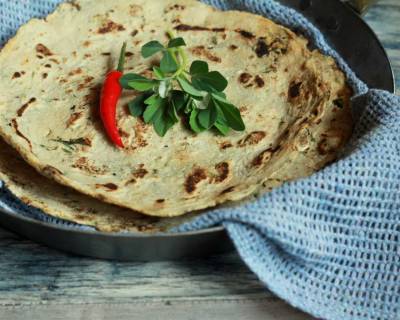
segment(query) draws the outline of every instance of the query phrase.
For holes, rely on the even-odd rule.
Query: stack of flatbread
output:
[[[160,231],[180,222],[182,218],[164,219],[214,207],[223,203],[242,200],[269,191],[287,181],[308,176],[336,159],[342,147],[350,137],[352,129],[350,98],[351,93],[344,75],[332,59],[308,48],[306,40],[286,28],[260,16],[238,11],[222,12],[194,0],[101,0],[81,0],[60,5],[54,13],[42,20],[34,19],[20,29],[15,37],[2,50],[0,56],[0,136],[0,176],[10,191],[26,203],[41,209],[49,215],[92,226],[105,231]],[[195,134],[182,123],[176,125],[163,137],[159,137],[151,126],[129,114],[127,104],[140,93],[133,91],[124,93],[118,105],[117,119],[125,148],[119,149],[112,145],[105,135],[98,112],[101,87],[107,72],[116,66],[121,43],[128,41],[126,71],[152,76],[151,66],[157,61],[141,58],[141,45],[152,40],[167,42],[166,30],[171,30],[185,39],[190,60],[206,60],[212,69],[220,72],[230,81],[226,93],[232,103],[239,107],[246,129],[242,132],[231,131],[226,137],[211,131]]]

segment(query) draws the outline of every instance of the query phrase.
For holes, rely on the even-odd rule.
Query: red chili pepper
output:
[[[119,82],[119,81],[123,74],[125,59],[126,43],[124,43],[122,47],[117,70],[112,71],[107,74],[102,90],[100,104],[100,113],[103,124],[108,136],[114,144],[122,148],[125,147],[124,146],[117,127],[116,116],[116,112],[117,104],[121,95],[122,91],[122,87]]]

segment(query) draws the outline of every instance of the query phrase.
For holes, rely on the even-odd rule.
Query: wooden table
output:
[[[216,256],[201,260],[185,260],[177,262],[137,263],[125,263],[102,261],[72,256],[43,247],[0,228],[0,319],[8,320],[19,319],[60,319],[64,320],[73,319],[155,319],[172,320],[186,319],[217,320],[262,319],[303,320],[312,318],[292,308],[268,292],[240,260],[236,254]],[[397,85],[400,89],[400,0],[383,0],[366,15],[367,20],[383,42],[391,58],[397,77]]]

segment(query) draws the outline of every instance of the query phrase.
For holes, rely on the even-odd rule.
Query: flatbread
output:
[[[44,175],[92,197],[150,215],[166,217],[211,207],[229,200],[239,200],[277,186],[286,181],[309,175],[335,159],[341,147],[349,138],[352,128],[349,102],[351,93],[344,75],[337,67],[333,59],[307,48],[307,41],[291,31],[260,16],[236,11],[222,12],[196,1],[172,0],[149,1],[141,0],[83,0],[61,5],[55,12],[44,20],[33,20],[20,29],[16,37],[9,42],[0,54],[0,135],[20,153],[26,161]],[[231,132],[226,138],[211,131],[196,135],[187,129],[185,122],[175,126],[161,139],[148,124],[127,114],[127,103],[135,97],[136,92],[126,92],[119,104],[117,118],[126,149],[121,150],[109,144],[97,112],[99,92],[105,76],[115,65],[122,42],[128,41],[127,70],[151,76],[149,69],[155,59],[141,59],[140,46],[151,40],[167,41],[165,33],[169,28],[187,41],[190,61],[201,58],[209,62],[211,70],[218,70],[228,78],[229,85],[226,91],[229,100],[239,107],[246,126],[246,132]]]
[[[41,175],[37,172],[22,159],[18,153],[0,138],[0,180],[4,182],[6,187],[17,197],[26,204],[40,209],[45,213],[51,216],[68,221],[92,227],[99,231],[108,232],[128,232],[153,233],[166,232],[172,228],[177,226],[194,218],[201,213],[195,213],[173,218],[162,218],[147,216],[125,208],[105,203],[96,199],[73,190]]]

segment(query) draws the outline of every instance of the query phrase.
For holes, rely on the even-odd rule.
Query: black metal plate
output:
[[[17,215],[11,212],[2,212],[0,222],[4,227],[35,241],[57,249],[81,255],[106,259],[113,259],[129,261],[142,261],[176,259],[184,257],[203,257],[211,254],[231,251],[233,247],[225,231],[222,227],[208,229],[197,232],[186,233],[177,235],[155,235],[106,233],[77,230],[40,222]],[[282,0],[281,2],[300,11],[322,30],[333,47],[340,53],[359,76],[363,80],[371,87],[385,89],[394,93],[394,79],[389,60],[385,51],[374,33],[364,21],[353,11],[338,0]]]
[[[373,31],[362,18],[349,6],[337,0],[281,0],[280,2],[286,5],[294,8],[304,15],[320,29],[333,48],[337,50],[350,66],[363,81],[367,83],[369,87],[387,90],[391,92],[395,92],[394,76],[388,56],[379,40]]]

